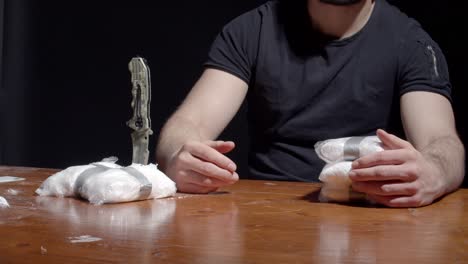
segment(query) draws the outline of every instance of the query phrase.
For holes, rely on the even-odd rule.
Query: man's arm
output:
[[[178,190],[183,192],[202,193],[213,191],[220,187],[234,183],[238,180],[235,163],[222,154],[231,151],[234,147],[234,142],[214,141],[231,120],[238,110],[247,93],[248,85],[239,78],[223,71],[212,69],[207,69],[192,89],[182,104],[166,123],[161,132],[156,152],[156,158],[161,169],[176,182]]]
[[[450,102],[444,97],[436,93],[424,92],[409,92],[401,97],[401,113],[403,125],[409,142],[403,140],[382,130],[378,131],[378,136],[387,147],[385,151],[360,158],[353,163],[353,169],[350,174],[355,190],[367,193],[370,198],[380,203],[394,207],[416,207],[430,204],[436,199],[447,193],[454,191],[460,186],[464,176],[464,161],[465,155],[464,148],[456,132],[454,117]]]
[[[464,166],[465,152],[463,145],[457,134],[456,129],[453,111],[450,102],[444,97],[438,94],[423,92],[412,92],[405,95],[401,98],[402,112],[402,120],[408,140],[413,143],[414,147],[421,152],[424,157],[438,169],[438,176],[442,179],[445,186],[445,193],[451,192],[457,189],[463,181],[465,170]]]

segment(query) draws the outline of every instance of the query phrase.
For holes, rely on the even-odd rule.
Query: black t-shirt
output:
[[[213,44],[205,67],[220,69],[240,78],[249,84],[247,98],[250,140],[249,159],[249,177],[255,179],[316,181],[324,164],[315,154],[314,145],[317,141],[334,138],[375,134],[378,127],[394,132],[401,128],[399,113],[399,98],[402,94],[413,91],[426,91],[438,93],[450,99],[451,88],[445,59],[437,44],[428,36],[417,22],[404,14],[384,0],[376,0],[371,17],[362,30],[347,39],[333,40],[315,31],[311,25],[305,1],[286,1],[269,2],[235,19],[223,28]]]

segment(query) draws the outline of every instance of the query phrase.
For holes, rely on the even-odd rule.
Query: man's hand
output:
[[[446,191],[446,185],[443,173],[437,165],[431,160],[426,157],[420,152],[414,148],[412,144],[382,130],[378,130],[377,134],[384,145],[386,149],[383,151],[362,157],[354,161],[349,176],[353,183],[352,184],[353,189],[360,192],[366,193],[371,200],[392,207],[417,207],[431,204],[434,200],[443,195]]]
[[[172,157],[167,165],[166,171],[167,175],[175,181],[178,189],[178,191],[190,193],[208,193],[216,190],[220,187],[226,186],[234,183],[238,181],[239,177],[236,171],[236,164],[223,154],[230,152],[235,146],[234,142],[230,141],[206,141],[202,142],[196,141],[189,141],[181,147],[179,151]]]

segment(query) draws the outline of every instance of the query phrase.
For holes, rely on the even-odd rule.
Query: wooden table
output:
[[[35,188],[55,170],[46,169],[0,167],[0,176],[6,175],[24,177],[24,181],[0,184],[0,195],[7,199],[12,207],[0,210],[0,263],[218,263],[468,263],[468,190],[460,190],[427,207],[415,209],[398,209],[318,203],[316,198],[321,185],[308,183],[252,181],[244,180],[215,194],[203,195],[188,195],[180,194],[172,198],[120,204],[96,206],[77,199],[44,197],[34,195]]]

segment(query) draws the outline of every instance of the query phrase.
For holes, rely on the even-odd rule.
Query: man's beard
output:
[[[362,0],[320,0],[320,2],[329,4],[334,5],[344,6],[348,5],[352,5],[364,1]]]

